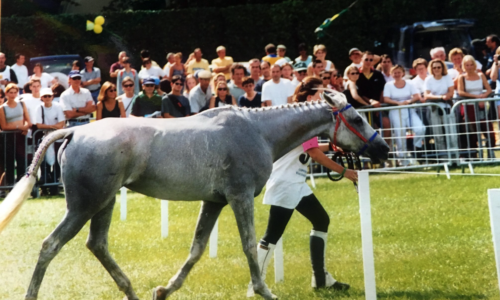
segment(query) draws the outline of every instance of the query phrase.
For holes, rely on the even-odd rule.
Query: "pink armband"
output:
[[[315,148],[319,148],[318,138],[316,137],[313,138],[307,141],[302,144],[304,152],[305,152],[310,149]]]

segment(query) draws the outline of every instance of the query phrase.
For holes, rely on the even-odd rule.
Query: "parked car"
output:
[[[69,55],[58,55],[35,57],[30,59],[30,67],[29,71],[31,76],[34,67],[36,63],[41,63],[43,67],[43,72],[47,73],[58,79],[58,82],[66,88],[68,88],[68,75],[71,70],[73,61],[77,60],[80,62],[80,66],[83,67],[84,65],[83,61],[80,55],[74,54]]]
[[[447,53],[453,48],[458,47],[467,50],[470,54],[474,54],[471,42],[470,28],[474,26],[476,20],[468,19],[447,19],[441,20],[422,22],[417,22],[407,26],[393,27],[386,36],[386,40],[382,42],[376,42],[376,46],[383,48],[379,51],[389,54],[392,57],[395,64],[399,64],[403,66],[407,69],[407,74],[413,74],[412,63],[416,58],[423,58],[430,61],[430,49],[437,47],[444,47]],[[447,67],[454,67],[451,63],[447,61]]]

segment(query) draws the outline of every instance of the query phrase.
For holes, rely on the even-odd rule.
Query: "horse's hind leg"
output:
[[[112,277],[121,291],[125,293],[128,300],[139,300],[133,289],[130,281],[111,256],[108,250],[108,234],[115,202],[113,198],[108,205],[91,218],[90,230],[87,242],[86,244],[88,248],[97,258]]]
[[[199,261],[205,249],[211,232],[217,219],[219,216],[221,211],[226,204],[216,203],[204,201],[201,208],[189,256],[184,264],[174,277],[171,278],[167,287],[166,288],[159,286],[153,292],[153,300],[163,300],[165,299],[181,287],[185,279],[195,263]]]
[[[43,242],[38,261],[25,298],[27,300],[32,300],[37,299],[38,292],[45,273],[48,266],[51,261],[58,253],[64,245],[76,235],[90,218],[90,215],[69,210],[64,217],[61,223],[57,227]]]
[[[234,212],[237,223],[244,252],[247,258],[250,270],[252,282],[255,293],[260,295],[265,299],[277,299],[277,297],[271,293],[264,281],[262,279],[260,273],[260,269],[258,264],[256,240],[254,222],[254,199],[252,194],[248,195],[239,195],[232,197],[228,197],[228,201]]]

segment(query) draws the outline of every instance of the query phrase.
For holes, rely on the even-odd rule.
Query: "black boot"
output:
[[[310,236],[310,248],[311,260],[313,272],[312,280],[311,284],[313,288],[327,288],[336,290],[345,291],[351,287],[347,284],[336,281],[326,270],[325,265],[325,257],[326,247],[327,233],[318,231],[312,230]]]

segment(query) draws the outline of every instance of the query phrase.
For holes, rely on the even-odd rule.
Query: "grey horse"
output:
[[[64,137],[64,142],[58,154],[62,170],[62,178],[66,193],[67,211],[62,221],[52,233],[44,240],[37,264],[25,299],[36,299],[44,275],[49,264],[65,244],[75,236],[90,219],[90,231],[86,245],[102,264],[129,300],[138,299],[130,281],[108,252],[108,233],[117,191],[123,186],[145,195],[161,199],[193,201],[203,200],[189,256],[177,274],[171,279],[166,287],[158,286],[153,292],[153,299],[164,299],[180,288],[188,274],[204,251],[212,229],[223,207],[228,203],[234,212],[244,252],[247,258],[255,293],[266,299],[276,299],[261,278],[257,258],[254,222],[254,197],[261,192],[272,170],[272,163],[303,142],[315,136],[332,137],[335,131],[337,145],[346,150],[355,152],[365,148],[364,154],[374,159],[387,159],[389,147],[354,109],[345,109],[347,104],[342,94],[330,95],[324,93],[322,101],[301,103],[269,108],[247,109],[233,107],[217,108],[188,118],[172,119],[107,119],[83,126],[59,130],[47,136],[37,152],[28,172],[4,202],[9,203],[24,201],[34,183],[34,178],[48,145]],[[335,129],[336,121],[331,108],[343,109],[344,120],[367,139],[373,137],[369,143],[365,143],[344,124]]]

